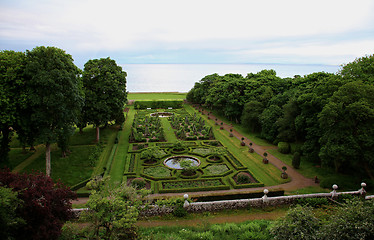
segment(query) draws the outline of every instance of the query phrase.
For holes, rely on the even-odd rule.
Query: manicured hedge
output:
[[[154,109],[158,108],[167,109],[170,107],[174,109],[178,109],[183,107],[183,100],[165,100],[157,101],[154,100],[150,101],[135,101],[134,106],[135,109],[145,109],[149,108]]]
[[[231,178],[229,178],[230,184],[235,188],[233,189],[248,188],[262,187],[265,185],[262,183],[256,183],[240,184],[236,184],[236,182]]]
[[[220,190],[226,190],[230,189],[230,186],[226,185],[221,179],[214,178],[212,179],[207,179],[201,180],[203,179],[195,180],[188,180],[168,181],[161,181],[159,187],[159,192],[162,193],[173,193],[186,192],[201,191]],[[179,187],[172,189],[164,189],[163,186],[164,183],[190,182],[196,181],[194,182],[202,181],[200,182],[206,181],[210,181],[208,180],[213,180],[220,181],[221,184],[216,186],[212,186],[194,187],[187,187],[185,188]]]
[[[279,142],[278,145],[278,151],[281,153],[286,154],[290,153],[290,144],[286,142]]]
[[[236,158],[231,152],[227,151],[227,155],[226,159],[233,165],[236,170],[243,170],[248,168],[244,166],[245,165],[241,163],[241,161]]]
[[[209,175],[203,175],[202,178],[206,178],[217,177],[224,177],[234,172],[233,171],[232,169],[229,170],[221,174]]]
[[[136,166],[135,168],[136,162],[136,155],[134,154],[128,154],[127,157],[127,161],[126,161],[127,163],[125,167],[125,171],[124,175],[131,175],[136,173]]]
[[[195,201],[200,202],[216,201],[227,200],[246,199],[260,198],[264,195],[263,191],[260,191],[256,192],[245,193],[229,194],[221,195],[207,196],[203,196],[195,197],[191,198]],[[270,191],[266,196],[270,197],[284,196],[284,190],[280,190],[278,191]]]

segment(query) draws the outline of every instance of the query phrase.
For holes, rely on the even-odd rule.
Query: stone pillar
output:
[[[361,196],[364,200],[366,196],[366,190],[364,188],[366,187],[366,183],[362,182],[361,185],[362,188],[359,190],[360,196],[360,198]]]
[[[331,193],[331,198],[336,198],[337,196],[336,188],[337,190],[338,188],[339,187],[335,184],[332,186],[333,190]]]
[[[185,199],[183,207],[186,208],[191,204],[188,202],[188,194],[184,194],[184,199]]]
[[[264,191],[264,196],[262,197],[263,203],[267,203],[269,201],[267,195],[269,191],[268,189],[264,189],[263,193]]]

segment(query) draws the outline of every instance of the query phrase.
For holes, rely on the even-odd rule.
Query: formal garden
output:
[[[154,193],[189,192],[211,190],[224,190],[265,186],[256,179],[253,173],[226,147],[220,141],[215,139],[213,129],[201,115],[194,113],[190,115],[184,107],[176,109],[170,107],[166,109],[155,109],[135,110],[134,119],[132,124],[127,157],[124,172],[125,180],[128,184],[149,189]],[[165,131],[161,123],[166,118],[166,125],[167,131],[175,135],[176,141],[166,142]]]

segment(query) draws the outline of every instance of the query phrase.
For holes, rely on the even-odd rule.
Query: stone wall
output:
[[[185,201],[184,206],[188,212],[205,212],[207,211],[212,212],[227,209],[255,208],[261,208],[269,206],[277,206],[293,204],[297,199],[310,198],[323,198],[336,199],[339,195],[346,194],[353,195],[362,197],[368,200],[374,199],[374,195],[366,196],[366,190],[365,192],[366,183],[361,183],[362,188],[357,191],[343,192],[336,192],[338,185],[333,185],[333,190],[329,193],[325,193],[307,194],[286,196],[272,197],[267,197],[268,191],[266,188],[264,191],[264,196],[261,198],[250,199],[228,200],[219,201],[201,202],[194,202],[190,203],[188,200],[188,194],[184,194]],[[142,216],[152,216],[169,214],[174,211],[174,207],[159,206],[155,205],[151,205],[144,208],[143,209],[140,214]],[[78,216],[81,211],[85,211],[89,209],[72,209]]]

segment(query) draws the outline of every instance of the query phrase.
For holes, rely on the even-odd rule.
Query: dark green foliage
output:
[[[289,210],[285,217],[283,217],[275,222],[270,231],[273,235],[275,239],[281,239],[288,240],[293,239],[297,240],[318,239],[317,234],[320,226],[319,223],[319,219],[315,218],[311,207],[299,205]]]
[[[11,188],[7,188],[0,185],[0,239],[12,239],[17,231],[21,226],[25,224],[25,221],[17,215],[16,211],[22,206],[22,202],[18,197],[17,199],[18,194],[17,192],[13,192]]]
[[[187,210],[183,207],[183,203],[178,203],[175,207],[173,211],[173,215],[177,217],[185,217],[187,214]]]
[[[134,107],[136,109],[145,109],[149,108],[154,109],[160,108],[167,109],[170,107],[174,109],[177,109],[182,108],[183,104],[183,101],[181,100],[173,100],[165,101],[167,100],[147,101],[141,101],[137,100],[136,102],[135,100]]]
[[[146,181],[142,178],[136,178],[132,180],[131,183],[132,187],[136,188],[137,189],[141,189],[145,187],[146,183]]]
[[[260,115],[264,109],[264,107],[262,103],[257,101],[251,101],[247,103],[244,106],[243,112],[241,118],[242,125],[247,129],[251,130],[253,132],[258,132],[261,130],[261,126],[259,118]]]
[[[304,206],[306,205],[314,208],[320,207],[324,205],[328,205],[329,203],[328,199],[326,198],[300,198],[302,199],[297,199],[295,203]]]
[[[19,120],[22,113],[20,109],[25,100],[25,94],[24,89],[25,83],[24,70],[26,62],[25,54],[20,52],[8,51],[1,51],[0,54],[0,109],[0,164],[8,164],[8,154],[10,150],[9,145],[12,135],[11,126],[14,129],[20,128],[17,120]]]
[[[227,74],[223,76],[215,74],[202,78],[187,95],[188,100],[203,105],[212,109],[223,115],[231,121],[239,123],[239,117],[243,127],[253,132],[261,132],[261,137],[273,143],[283,142],[296,143],[301,146],[297,149],[291,149],[291,153],[298,152],[303,155],[306,161],[310,161],[325,168],[333,167],[337,172],[361,174],[372,179],[374,175],[374,129],[373,111],[374,101],[374,69],[373,65],[374,55],[370,55],[358,59],[343,66],[342,70],[337,74],[321,72],[312,73],[303,77],[298,76],[282,79],[278,78],[273,70],[264,70],[255,74],[250,72],[245,78],[237,74]]]
[[[334,184],[337,184],[340,190],[356,190],[359,188],[360,184],[360,179],[351,176],[345,175],[330,175],[332,176],[325,177],[321,179],[320,184],[321,187],[331,189]]]
[[[241,223],[231,223],[217,224],[205,226],[203,228],[199,227],[189,227],[185,226],[171,227],[170,226],[150,228],[145,228],[141,229],[141,234],[144,238],[155,239],[195,240],[201,239],[208,240],[225,240],[231,239],[246,240],[250,239],[255,240],[263,240],[272,239],[269,233],[269,227],[271,224],[271,222],[264,220],[254,220],[252,221],[248,221]]]
[[[299,152],[295,152],[293,155],[292,161],[292,165],[295,169],[299,169],[301,160],[301,157]]]
[[[236,179],[237,177],[237,182],[241,184],[251,183],[250,182],[250,178],[248,174],[243,172],[241,172],[237,174]]]
[[[290,152],[290,144],[286,142],[279,142],[278,145],[278,150],[280,153],[287,154]]]
[[[339,208],[335,214],[330,218],[327,224],[322,225],[320,232],[319,239],[340,239],[344,240],[367,239],[374,239],[374,202],[369,200],[364,202],[357,200],[353,200],[346,202],[343,207]]]
[[[97,59],[90,60],[85,64],[82,77],[85,97],[85,102],[83,110],[84,115],[83,119],[87,122],[94,124],[97,128],[108,123],[110,121],[116,120],[122,123],[123,119],[119,114],[123,112],[124,105],[127,100],[126,83],[126,78],[127,74],[122,69],[122,67],[117,65],[115,61],[109,58],[103,58]],[[99,141],[99,135],[97,135],[95,140]]]
[[[62,130],[68,129],[78,122],[78,115],[81,110],[83,103],[83,99],[80,78],[77,77],[80,71],[74,64],[72,56],[66,53],[62,50],[54,47],[37,47],[26,53],[27,58],[27,63],[25,69],[25,75],[27,79],[25,86],[27,97],[27,103],[22,106],[27,111],[31,111],[29,117],[29,122],[22,127],[29,130],[36,129],[31,134],[41,142],[46,144],[46,155],[47,167],[46,172],[49,177],[50,173],[50,144],[56,142],[59,136],[68,134],[72,132]]]

